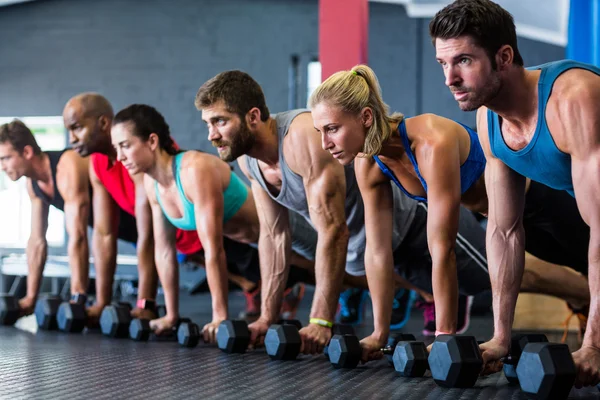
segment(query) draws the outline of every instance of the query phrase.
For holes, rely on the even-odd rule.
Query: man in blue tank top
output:
[[[586,64],[564,60],[526,69],[518,49],[513,18],[507,11],[489,0],[457,0],[439,12],[430,23],[430,32],[436,51],[436,56],[443,69],[447,84],[463,111],[478,110],[477,117],[478,134],[487,159],[486,180],[489,202],[489,216],[487,233],[488,261],[494,294],[494,338],[481,346],[487,373],[500,369],[499,359],[507,353],[520,280],[523,272],[524,247],[523,211],[526,177],[553,188],[566,191],[576,198],[581,215],[590,228],[589,258],[591,304],[582,348],[572,354],[578,369],[575,387],[597,385],[600,381],[600,185],[597,176],[600,165],[600,69]]]

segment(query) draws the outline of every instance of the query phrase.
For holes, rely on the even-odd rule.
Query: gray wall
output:
[[[206,130],[193,104],[196,91],[205,80],[226,69],[241,69],[251,73],[263,87],[270,109],[275,112],[285,110],[288,105],[288,77],[292,55],[297,55],[300,63],[300,105],[306,102],[306,64],[318,55],[318,0],[39,0],[32,2],[0,8],[0,115],[60,115],[65,102],[75,93],[92,90],[101,92],[119,109],[133,102],[144,102],[155,106],[164,114],[177,141],[183,148],[200,148],[214,152],[206,138]],[[435,112],[473,126],[475,114],[461,112],[443,82],[443,74],[434,57],[434,51],[428,36],[428,21],[408,18],[402,6],[379,3],[370,3],[369,62],[379,76],[385,98],[391,108],[409,115],[424,112]],[[564,48],[519,39],[527,66],[564,57]]]

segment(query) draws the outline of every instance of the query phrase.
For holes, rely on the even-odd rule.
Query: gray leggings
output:
[[[491,285],[487,266],[485,246],[485,232],[471,212],[461,206],[459,220],[459,229],[456,244],[456,255],[459,291],[463,295],[474,295],[491,289]],[[419,288],[432,293],[432,260],[428,249],[427,232],[427,205],[419,202],[411,228],[400,245],[394,252],[394,262],[396,271],[410,282]]]

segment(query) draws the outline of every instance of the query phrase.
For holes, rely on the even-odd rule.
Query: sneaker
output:
[[[589,311],[589,305],[576,309],[571,305],[567,302],[567,306],[570,312],[570,314],[564,322],[563,324],[565,328],[563,336],[561,340],[562,343],[565,343],[567,338],[570,320],[575,316],[576,316],[579,322],[578,337],[579,343],[582,343],[583,338],[585,334],[587,322]]]
[[[280,314],[280,319],[294,319],[301,301],[303,299],[305,292],[305,285],[302,283],[297,283],[290,288],[289,288],[284,291],[283,301]]]
[[[243,293],[246,300],[246,306],[245,310],[239,313],[239,318],[244,319],[249,322],[254,322],[260,315],[261,307],[260,284],[259,282],[254,289],[250,291],[244,291]]]
[[[339,313],[338,321],[342,324],[353,325],[357,325],[362,323],[364,313],[365,301],[368,295],[368,291],[356,288],[351,288],[344,291],[340,294],[338,305]]]
[[[467,330],[470,324],[470,319],[471,309],[473,302],[473,296],[469,296],[459,295],[458,304],[458,310],[456,334],[464,334]],[[422,332],[424,336],[435,336],[436,329],[435,312],[435,303],[417,302],[416,307],[423,310],[424,328]]]
[[[436,329],[435,314],[435,303],[431,302],[420,301],[416,303],[416,308],[423,310],[424,328],[422,332],[423,336],[430,337],[435,336]]]
[[[469,296],[459,295],[458,304],[458,314],[457,323],[456,334],[464,334],[467,330],[470,324],[471,308],[473,304],[473,296]]]
[[[399,289],[395,294],[393,302],[391,323],[390,328],[392,330],[397,330],[403,328],[409,320],[411,311],[414,303],[417,297],[417,293],[413,290]]]

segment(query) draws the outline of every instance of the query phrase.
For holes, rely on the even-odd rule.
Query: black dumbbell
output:
[[[422,377],[428,368],[429,368],[427,347],[424,342],[405,340],[407,341],[399,341],[394,348],[393,356],[392,356],[394,368],[401,375],[405,377]]]
[[[416,341],[416,337],[412,334],[400,333],[396,333],[388,337],[388,341],[385,348],[395,349],[396,345],[400,342],[409,341]],[[387,354],[385,355],[388,360],[389,364],[393,366],[395,365],[393,358],[393,355]]]
[[[354,329],[351,325],[339,324],[334,324],[332,328],[332,335],[355,335],[355,333]],[[328,349],[329,345],[328,345],[324,347],[323,354],[328,358],[329,358]]]
[[[115,338],[125,338],[129,336],[129,326],[132,320],[131,315],[132,306],[128,303],[120,302],[113,302],[111,305],[105,306],[101,314],[100,321],[101,332],[107,336]]]
[[[225,320],[220,323],[216,336],[218,348],[229,354],[234,353],[245,353],[248,347],[250,340],[250,334],[246,320]]]
[[[298,328],[294,325],[288,324],[274,324],[269,327],[265,337],[264,343],[267,353],[271,359],[278,360],[292,360],[296,358],[300,352],[301,345],[302,343]]]
[[[201,333],[198,325],[190,321],[191,322],[184,322],[180,323],[177,332],[178,343],[182,346],[190,348],[193,348],[197,346],[200,340]]]
[[[434,380],[439,386],[450,388],[468,388],[474,386],[483,365],[483,361],[479,347],[475,338],[471,336],[455,335],[438,335],[435,340],[428,358],[429,367]]]
[[[570,350],[566,344],[537,342],[539,343],[528,343],[523,349],[516,370],[519,383],[522,391],[530,396],[540,400],[553,399],[567,399],[570,391],[575,381],[577,371]]]
[[[58,308],[63,301],[62,297],[55,295],[50,295],[39,299],[36,303],[34,311],[38,327],[43,330],[54,330],[58,329],[57,319]]]
[[[135,318],[137,319],[132,319],[129,325],[129,336],[132,340],[139,341],[148,341],[152,333],[150,326],[150,321],[146,319],[139,319]],[[158,341],[170,341],[177,337],[177,333],[180,325],[187,322],[188,323],[192,321],[188,318],[180,318],[177,323],[173,328],[171,332],[162,334],[158,336],[155,335],[154,338]]]
[[[517,375],[516,368],[523,350],[528,343],[544,343],[549,341],[544,334],[514,334],[511,339],[510,351],[507,357],[505,357],[503,369],[505,376],[510,383],[517,384],[519,381]]]
[[[19,317],[20,312],[19,307],[18,300],[14,296],[4,295],[0,295],[0,324],[5,325],[14,325]]]
[[[86,319],[86,311],[85,309],[87,298],[86,294],[77,294],[72,296],[71,301],[61,303],[57,313],[57,323],[59,330],[66,332],[77,333],[82,332],[85,327]]]
[[[329,359],[332,365],[336,368],[355,368],[358,364],[360,360],[362,351],[358,337],[354,335],[344,334],[346,335],[333,335],[328,347]]]

